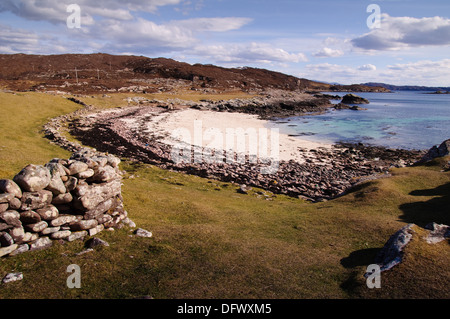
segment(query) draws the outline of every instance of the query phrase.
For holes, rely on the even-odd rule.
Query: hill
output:
[[[274,89],[312,91],[366,91],[385,92],[389,90],[372,86],[354,85],[335,85],[317,82],[288,75],[264,69],[246,67],[240,68],[226,68],[212,65],[190,64],[164,58],[151,58],[140,56],[113,55],[99,53],[93,54],[34,55],[18,54],[10,55],[6,54],[0,55],[0,86],[14,91],[36,91],[57,90],[78,93],[130,92],[149,93],[185,89],[209,92],[213,91],[220,92],[232,90],[239,90],[248,92]]]
[[[366,83],[360,84],[364,86],[375,87],[382,87],[389,90],[394,91],[450,91],[450,87],[437,87],[417,86],[413,86],[407,85],[403,86],[399,86],[388,84],[382,83],[368,82],[370,83]]]

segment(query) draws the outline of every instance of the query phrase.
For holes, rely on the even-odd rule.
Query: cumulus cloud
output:
[[[372,64],[367,64],[363,65],[359,67],[358,66],[358,70],[365,71],[373,71],[377,70],[376,66]]]
[[[344,53],[342,50],[327,48],[329,47],[326,47],[313,54],[316,57],[338,57],[344,55]]]
[[[197,18],[184,20],[174,21],[170,24],[178,27],[185,28],[195,32],[209,31],[214,32],[224,32],[239,29],[253,20],[249,18],[237,17],[221,17],[219,18]]]
[[[249,44],[238,44],[218,45],[199,46],[194,49],[193,54],[209,58],[217,63],[221,63],[239,65],[247,64],[251,63],[256,64],[267,64],[276,62],[281,63],[295,63],[307,61],[306,56],[302,53],[290,53],[281,48],[277,48],[270,44],[266,43],[259,43],[253,42]]]
[[[352,40],[352,44],[356,47],[366,50],[397,50],[411,47],[434,46],[445,46],[450,45],[450,19],[436,16],[436,17],[415,18],[409,17],[392,17],[387,14],[382,14],[381,23],[381,27],[363,35]]]

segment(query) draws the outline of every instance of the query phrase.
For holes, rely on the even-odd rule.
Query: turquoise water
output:
[[[427,149],[450,138],[450,95],[424,94],[428,92],[395,91],[391,93],[355,93],[369,100],[371,104],[359,105],[367,110],[356,111],[352,110],[330,110],[324,114],[318,115],[309,115],[279,119],[271,122],[268,127],[276,127],[280,129],[280,133],[290,134],[299,138],[313,141],[333,143],[340,142],[360,142],[366,144],[403,149]],[[343,96],[346,92],[330,93],[331,94]],[[333,103],[339,103],[341,100],[334,100]]]

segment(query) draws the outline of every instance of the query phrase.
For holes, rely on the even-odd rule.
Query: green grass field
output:
[[[239,194],[237,185],[209,180],[168,171],[124,159],[121,166],[125,173],[123,189],[124,202],[130,218],[140,227],[152,231],[153,238],[140,238],[132,235],[131,229],[124,228],[111,232],[105,231],[96,236],[108,241],[110,245],[82,255],[75,255],[83,249],[83,241],[55,243],[52,248],[1,259],[0,278],[10,272],[23,272],[24,280],[0,285],[0,299],[25,298],[135,298],[150,296],[156,299],[181,298],[253,298],[288,299],[319,298],[450,298],[450,246],[448,240],[432,246],[416,241],[406,251],[405,262],[382,276],[382,289],[369,290],[362,275],[379,250],[393,233],[409,222],[422,227],[429,222],[450,223],[450,172],[441,172],[443,158],[425,166],[392,170],[392,177],[369,182],[360,186],[351,193],[336,200],[314,204],[279,195],[268,201],[254,189],[247,195]],[[34,93],[0,94],[0,178],[10,178],[28,163],[44,164],[54,157],[68,158],[71,154],[49,143],[39,130],[49,118],[75,111],[80,106],[60,97]],[[69,275],[66,270],[72,263],[81,267],[81,289],[69,289],[65,283]],[[86,103],[105,107],[119,106],[100,97],[93,97]]]

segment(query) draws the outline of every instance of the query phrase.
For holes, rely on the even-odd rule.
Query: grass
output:
[[[420,226],[431,221],[450,224],[448,212],[450,173],[440,172],[441,161],[434,161],[432,165],[392,170],[393,177],[369,182],[360,186],[351,193],[336,200],[315,204],[284,196],[274,196],[272,201],[267,200],[254,189],[247,195],[239,194],[237,185],[199,178],[125,160],[120,166],[124,171],[123,197],[129,216],[138,226],[153,232],[153,238],[139,238],[131,235],[131,229],[125,228],[110,232],[102,232],[97,236],[109,242],[110,247],[102,247],[93,252],[77,255],[83,248],[83,242],[55,243],[52,248],[2,259],[0,265],[0,278],[12,271],[24,272],[24,280],[0,286],[0,298],[135,298],[150,296],[157,299],[188,298],[263,298],[286,299],[319,298],[450,298],[448,266],[450,247],[448,241],[432,246],[415,239],[405,255],[405,262],[382,276],[382,289],[374,291],[367,288],[362,275],[377,253],[391,235],[407,223],[415,223]],[[0,93],[2,107],[15,121],[2,121],[0,144],[7,146],[8,154],[1,152],[0,173],[9,177],[27,163],[43,163],[56,156],[65,157],[69,155],[42,138],[38,128],[50,117],[76,110],[77,106],[61,98],[31,93],[13,96]],[[70,274],[65,271],[71,263],[81,267],[82,285],[81,289],[68,289],[65,282]],[[18,146],[24,138],[33,151],[27,154]],[[114,106],[100,97],[95,97],[103,107]],[[25,116],[32,106],[41,111],[33,113],[32,119]],[[14,135],[8,132],[16,127],[21,127]],[[14,104],[14,115],[9,114]],[[424,232],[417,226],[417,233]]]

